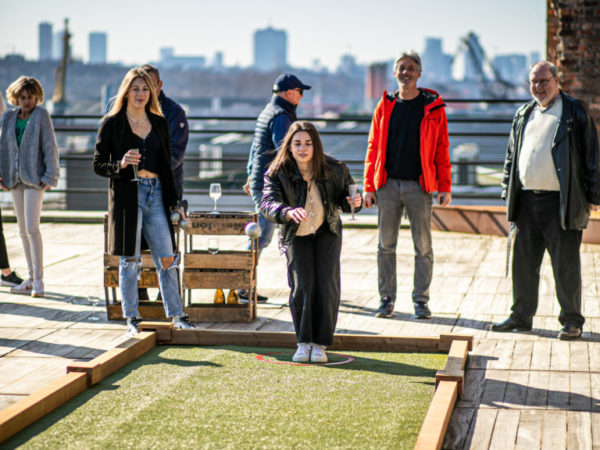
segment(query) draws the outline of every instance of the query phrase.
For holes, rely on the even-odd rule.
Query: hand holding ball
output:
[[[244,230],[245,232],[250,238],[255,239],[259,237],[261,233],[261,229],[257,222],[250,222],[248,223],[247,223]]]

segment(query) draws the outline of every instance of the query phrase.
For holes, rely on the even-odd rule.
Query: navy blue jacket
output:
[[[180,198],[182,199],[184,179],[183,162],[189,135],[189,131],[188,122],[184,111],[180,105],[165,95],[164,90],[162,90],[158,98],[163,114],[168,123],[169,128],[171,152],[171,165],[174,177],[176,188]]]
[[[250,181],[250,190],[256,192],[262,192],[264,181],[263,179],[268,167],[275,157],[281,143],[291,124],[297,120],[296,115],[296,106],[279,96],[274,94],[259,116],[256,123],[254,138],[251,148],[248,161],[247,169]]]

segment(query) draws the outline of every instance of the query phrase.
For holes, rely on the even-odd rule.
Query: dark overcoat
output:
[[[94,154],[93,165],[94,173],[109,178],[108,203],[108,253],[112,255],[133,256],[135,252],[136,227],[138,219],[137,196],[137,183],[131,181],[133,177],[133,170],[130,165],[121,170],[120,162],[127,151],[138,146],[123,109],[118,114],[105,118],[100,127]],[[167,121],[162,117],[148,112],[149,119],[160,140],[159,167],[159,176],[162,187],[165,212],[168,218],[172,209],[178,206],[179,200],[171,168],[169,134]],[[173,247],[176,248],[173,227],[168,219]]]

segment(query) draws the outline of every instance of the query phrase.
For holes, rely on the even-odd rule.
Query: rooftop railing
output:
[[[210,182],[221,182],[223,186],[223,198],[219,201],[225,209],[252,208],[252,202],[242,189],[246,176],[245,169],[256,117],[237,116],[189,115],[190,140],[184,161],[186,171],[185,196],[194,208],[209,207],[208,186]],[[476,154],[452,151],[453,179],[453,196],[456,202],[471,203],[494,203],[499,201],[500,183],[504,153],[515,108],[504,107],[499,112],[483,111],[474,112],[460,109],[464,104],[468,106],[474,103],[490,105],[523,103],[523,100],[473,99],[449,99],[445,101],[449,108],[448,119],[451,150],[455,150],[464,144],[474,144],[492,149]],[[61,181],[58,188],[52,190],[49,196],[63,209],[104,209],[106,200],[106,180],[92,174],[91,163],[95,135],[102,117],[98,115],[52,115],[61,153]],[[364,159],[371,116],[343,116],[339,117],[315,117],[301,118],[316,124],[322,137],[326,151],[334,148],[333,154],[348,165],[356,181],[361,183]],[[88,146],[84,148],[64,144],[70,137],[87,135]],[[202,145],[221,148],[219,155],[208,155],[198,149]],[[233,137],[223,140],[223,136]]]

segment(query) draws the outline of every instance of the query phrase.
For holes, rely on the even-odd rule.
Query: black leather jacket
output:
[[[552,155],[560,186],[560,217],[561,227],[566,230],[581,230],[587,227],[590,214],[588,203],[600,204],[599,151],[598,133],[593,119],[582,103],[561,91],[563,110],[554,138],[552,148]],[[535,105],[535,101],[531,101],[518,109],[513,120],[504,167],[504,178],[502,184],[502,198],[507,201],[507,217],[512,223],[516,219],[519,197],[522,187],[519,177],[518,166],[519,154],[522,144],[523,132],[529,116]]]
[[[282,253],[286,251],[295,236],[299,225],[294,222],[285,218],[287,212],[291,209],[304,206],[307,198],[307,184],[303,179],[295,163],[291,167],[282,169],[272,174],[267,173],[264,178],[264,185],[261,212],[267,219],[279,225],[280,231],[280,249]],[[318,187],[325,211],[325,219],[332,233],[339,235],[341,226],[340,211],[350,212],[351,208],[346,199],[348,192],[349,185],[354,184],[348,168],[344,163],[327,155],[328,174],[325,179],[314,181]],[[362,208],[357,207],[355,213]]]

